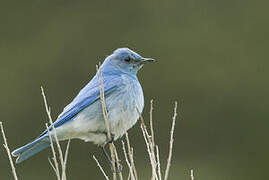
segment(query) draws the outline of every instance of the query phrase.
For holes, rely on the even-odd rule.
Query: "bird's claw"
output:
[[[123,167],[121,163],[120,164],[120,160],[116,161],[111,160],[110,156],[109,155],[106,151],[104,146],[103,145],[102,150],[106,158],[109,162],[112,172],[113,173],[118,173],[122,172]],[[111,142],[106,142],[108,143],[112,143],[113,141],[113,137]]]
[[[111,134],[111,138],[106,140],[106,142],[104,143],[108,144],[114,142],[114,136],[115,135]]]

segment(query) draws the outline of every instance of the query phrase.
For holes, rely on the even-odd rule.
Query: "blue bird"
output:
[[[120,48],[115,50],[112,54],[105,59],[100,68],[101,69],[105,100],[110,126],[110,131],[113,136],[113,140],[117,140],[121,136],[136,123],[139,117],[137,110],[142,113],[144,106],[144,97],[141,85],[140,84],[136,75],[140,68],[146,63],[155,61],[154,59],[148,58],[144,58],[137,53],[127,48]],[[75,138],[84,140],[86,142],[92,142],[95,144],[103,146],[108,142],[105,123],[102,110],[98,79],[97,73],[93,78],[78,94],[69,105],[67,105],[54,123],[53,123],[59,140],[66,140]],[[13,151],[11,155],[17,157],[16,163],[19,163],[25,160],[44,149],[50,146],[49,135],[47,129],[37,138],[33,141]],[[53,127],[49,127],[49,131],[51,131]]]

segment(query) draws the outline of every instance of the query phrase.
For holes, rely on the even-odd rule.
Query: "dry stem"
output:
[[[154,132],[153,127],[153,98],[150,102],[150,125],[151,135],[153,150],[155,146]]]
[[[48,118],[52,128],[54,137],[58,151],[62,169],[62,175],[61,179],[64,180],[66,180],[67,179],[66,174],[66,168],[67,154],[65,155],[66,159],[64,160],[63,152],[62,151],[57,135],[56,130],[55,128],[52,120],[50,107],[48,106],[45,94],[42,85],[41,87],[41,91],[43,98],[44,103]],[[53,143],[52,138],[50,136],[50,144],[54,144]],[[68,153],[69,143],[71,142],[68,142],[67,148],[66,152]],[[55,168],[57,172],[57,167],[55,163]],[[50,134],[50,129],[48,129],[48,133]],[[56,173],[57,177],[59,176]],[[55,157],[54,159],[56,160],[57,161]],[[52,147],[54,145],[50,146]],[[55,151],[53,152],[55,153]],[[55,156],[57,155],[53,155]]]
[[[161,167],[159,153],[159,149],[157,145],[156,146],[156,151],[157,163],[157,167],[158,175],[160,180],[162,179],[161,171]]]
[[[51,132],[49,130],[48,125],[46,122],[46,126],[49,136],[50,141],[50,145],[52,152],[53,156],[52,160],[53,158],[54,166],[52,163],[48,157],[48,159],[50,164],[54,170],[56,174],[58,180],[61,180],[60,174],[59,167],[57,160],[57,158],[53,143]]]
[[[167,161],[167,165],[166,167],[164,180],[167,180],[168,178],[170,168],[171,164],[172,153],[173,149],[174,136],[175,120],[176,122],[177,112],[177,102],[175,102],[174,110],[174,114],[172,120],[172,125],[170,133],[170,140],[169,153]]]
[[[144,122],[145,122],[141,114],[138,110],[137,108],[137,111],[139,114],[141,121],[141,128],[144,139],[147,147],[147,151],[149,156],[152,169],[152,175],[151,179],[154,180],[159,180],[158,174],[157,174],[156,170],[157,164],[156,160],[155,153],[152,140],[151,137],[148,132],[146,126]]]
[[[133,149],[130,145],[129,137],[127,131],[125,134],[127,145],[129,158],[131,165],[134,176],[136,180],[138,179],[137,173],[134,161],[133,150]]]
[[[19,180],[18,179],[15,168],[11,155],[10,150],[8,146],[7,141],[4,130],[2,122],[0,120],[0,124],[2,135],[4,140],[4,144],[3,145],[7,152],[8,156],[12,171],[13,176],[15,180]]]
[[[193,169],[191,169],[190,174],[191,180],[194,180],[194,173]]]
[[[93,159],[96,161],[97,165],[101,171],[104,176],[106,180],[110,180],[109,179],[102,167],[99,162],[93,154]]]
[[[127,165],[129,169],[129,172],[131,180],[136,180],[134,176],[134,175],[133,171],[132,166],[128,158],[127,152],[126,151],[125,144],[122,140],[122,146],[125,158]]]

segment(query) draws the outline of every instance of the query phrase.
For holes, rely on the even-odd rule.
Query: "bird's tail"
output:
[[[25,160],[39,152],[46,148],[50,145],[50,141],[49,141],[48,137],[44,136],[42,136],[24,146],[17,149],[12,152],[12,156],[17,157],[16,162],[16,163],[20,163]]]

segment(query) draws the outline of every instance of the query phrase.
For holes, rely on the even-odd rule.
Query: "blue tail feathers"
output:
[[[17,149],[12,152],[12,155],[15,157],[17,157],[16,162],[16,163],[20,163],[25,160],[39,152],[48,147],[50,144],[49,138],[46,136],[41,136],[32,142],[27,144],[24,146]]]

